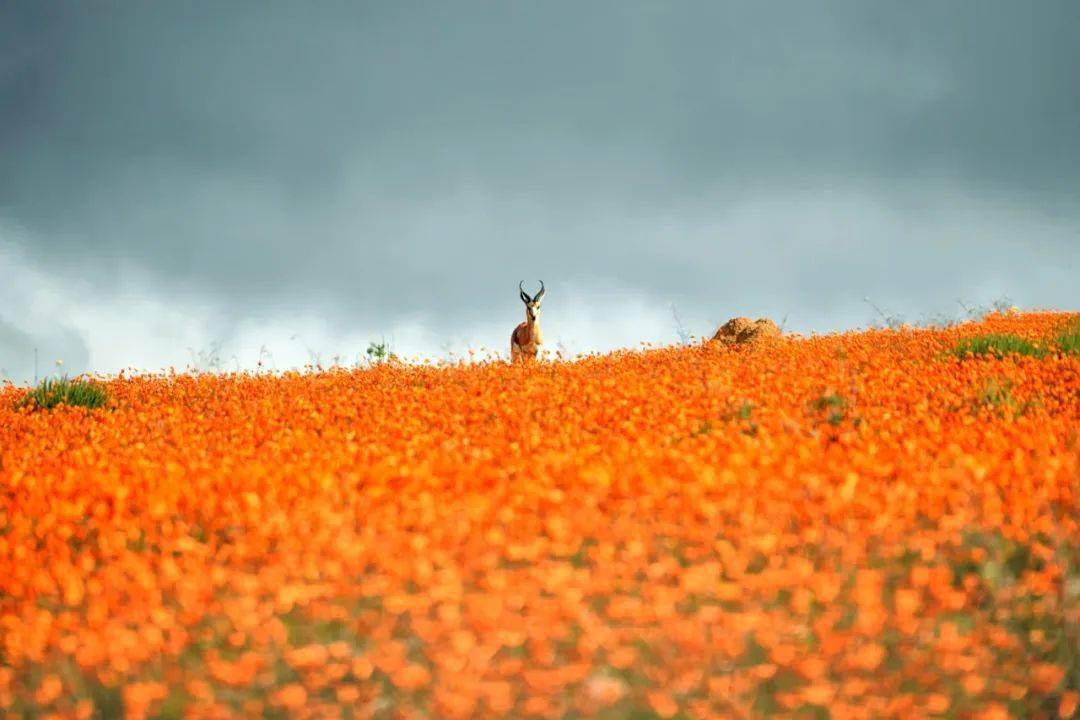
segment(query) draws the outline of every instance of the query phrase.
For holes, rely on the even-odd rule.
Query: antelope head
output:
[[[541,288],[534,297],[530,297],[523,289],[523,280],[519,285],[520,297],[526,308],[527,318],[530,324],[534,323],[538,320],[540,313],[542,300],[546,291],[542,280],[540,280]]]

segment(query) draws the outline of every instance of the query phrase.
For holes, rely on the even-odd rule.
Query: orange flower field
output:
[[[958,339],[998,331],[1042,342],[1070,319],[1061,313],[1028,313],[936,330],[875,330],[738,347],[711,343],[533,364],[377,365],[367,369],[252,375],[173,374],[108,379],[109,406],[103,409],[18,407],[24,389],[0,390],[0,717],[599,718],[897,717],[1066,718],[1077,715],[1080,674],[1080,356],[956,357]]]

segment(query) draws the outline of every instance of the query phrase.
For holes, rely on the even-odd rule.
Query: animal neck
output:
[[[526,322],[527,330],[530,341],[535,344],[542,342],[542,333],[538,318],[531,316],[527,313],[526,316]]]

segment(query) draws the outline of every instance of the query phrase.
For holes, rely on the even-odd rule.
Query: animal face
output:
[[[541,290],[534,296],[530,296],[523,290],[523,282],[519,284],[519,289],[521,300],[525,304],[529,320],[534,321],[539,317],[540,311],[540,306],[546,291],[541,280]]]

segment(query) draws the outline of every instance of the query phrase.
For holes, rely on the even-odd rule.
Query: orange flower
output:
[[[899,614],[903,616],[911,616],[918,612],[921,605],[920,593],[916,590],[906,590],[902,589],[896,591],[895,597],[896,609]]]
[[[41,682],[34,696],[34,701],[40,705],[49,705],[61,696],[63,689],[63,684],[59,676],[53,674],[49,674]]]
[[[884,647],[878,644],[868,644],[862,646],[857,653],[855,659],[855,666],[867,671],[875,671],[884,659],[886,653]]]
[[[993,703],[980,710],[975,714],[978,720],[1007,720],[1010,716],[1007,708],[1003,705],[999,703]]]
[[[288,708],[296,709],[302,707],[307,701],[308,696],[306,689],[301,685],[296,683],[292,683],[284,686],[274,694],[272,700],[274,704]]]
[[[372,674],[374,670],[374,665],[367,657],[357,657],[352,662],[351,671],[356,678],[362,680],[368,679]]]
[[[495,681],[483,684],[481,690],[488,708],[497,715],[504,716],[513,708],[514,702],[514,696],[513,687],[509,682],[503,681]]]
[[[637,661],[639,653],[635,648],[624,646],[614,648],[607,653],[607,659],[609,664],[613,667],[621,669],[630,668]]]
[[[847,719],[977,711],[988,717],[1046,714],[1052,697],[1062,718],[1078,710],[1064,667],[1042,661],[1064,656],[1067,633],[1019,631],[1034,614],[1046,628],[1063,625],[1079,613],[1068,562],[1078,548],[1076,418],[1080,416],[1080,358],[1053,350],[1042,357],[957,357],[951,350],[970,335],[1012,334],[1045,344],[1076,318],[1057,313],[1002,314],[952,328],[866,331],[780,341],[765,348],[709,343],[521,366],[489,361],[440,367],[388,363],[369,368],[250,375],[176,374],[102,379],[113,399],[107,410],[19,408],[22,388],[0,386],[0,710],[88,716],[85,687],[120,688],[130,716],[150,716],[166,696],[186,718],[261,716],[272,707],[289,715],[327,717],[392,707],[404,717],[587,716],[647,701],[658,715],[752,717],[767,694],[787,713],[811,703]]]
[[[404,690],[413,691],[425,686],[430,682],[431,678],[430,672],[422,666],[415,663],[409,663],[391,675],[391,679],[396,686]]]
[[[589,678],[585,686],[586,692],[591,699],[602,707],[615,704],[625,695],[627,690],[626,683],[620,679],[606,676],[599,675]]]
[[[352,705],[360,698],[360,689],[355,685],[347,684],[338,686],[335,691],[335,696],[338,702],[344,705]]]
[[[950,707],[950,700],[946,695],[939,693],[932,693],[927,698],[926,707],[929,712],[936,714],[944,713]]]
[[[1062,720],[1067,720],[1075,716],[1078,706],[1080,706],[1080,692],[1070,690],[1063,693],[1058,708],[1058,717]]]
[[[1054,690],[1061,682],[1065,675],[1065,669],[1059,666],[1049,663],[1038,663],[1033,666],[1031,670],[1031,685],[1032,689],[1039,693],[1046,694]]]
[[[329,656],[328,650],[325,646],[317,644],[311,644],[292,651],[288,656],[288,660],[292,666],[298,669],[320,667],[326,664]]]
[[[797,649],[794,645],[786,644],[778,644],[771,649],[770,656],[774,662],[781,666],[788,666],[792,664],[796,657],[797,653]]]
[[[766,680],[772,677],[777,673],[778,669],[775,664],[768,663],[756,665],[751,669],[751,673],[757,678],[762,680]]]
[[[980,694],[985,688],[987,684],[986,678],[981,675],[974,673],[969,673],[963,676],[962,684],[966,693],[973,696]]]
[[[827,706],[831,701],[835,695],[835,687],[830,684],[824,683],[817,683],[806,687],[802,689],[801,694],[804,701],[811,704]]]
[[[672,717],[678,713],[679,709],[678,703],[667,693],[658,690],[648,692],[647,697],[648,703],[657,714],[663,718],[668,718]]]

